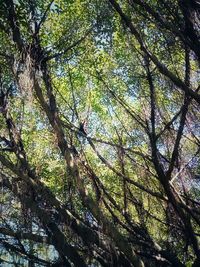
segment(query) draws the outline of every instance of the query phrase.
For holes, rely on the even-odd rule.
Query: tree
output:
[[[200,102],[199,87],[199,65],[200,57],[199,34],[200,4],[196,1],[145,1],[141,0],[119,1],[55,1],[17,1],[3,0],[0,10],[0,32],[2,41],[0,47],[1,68],[0,73],[0,113],[1,127],[0,142],[1,182],[2,194],[0,235],[1,245],[1,261],[3,265],[31,266],[200,266],[199,236],[200,217],[198,193],[194,192],[192,182],[198,177],[199,161],[199,106]]]

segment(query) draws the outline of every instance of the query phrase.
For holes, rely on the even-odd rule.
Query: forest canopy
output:
[[[196,267],[200,266],[200,91],[200,0],[50,0],[0,0],[0,189],[0,265],[4,267],[15,266],[32,266],[123,267]]]

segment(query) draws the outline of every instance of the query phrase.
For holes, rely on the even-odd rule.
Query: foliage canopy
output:
[[[200,266],[200,203],[199,190],[200,166],[199,162],[200,142],[199,130],[200,108],[199,82],[200,46],[200,4],[198,0],[129,0],[125,1],[109,0],[95,1],[85,0],[53,0],[49,2],[42,0],[2,0],[0,8],[0,174],[1,194],[0,235],[0,263],[4,266],[133,266],[137,267],[148,266]]]

